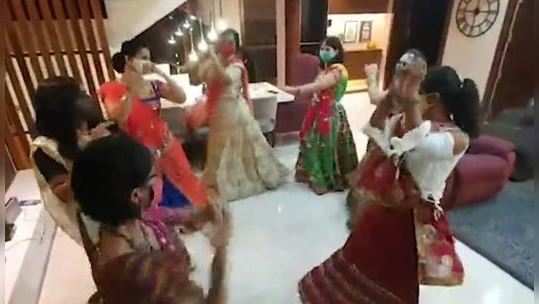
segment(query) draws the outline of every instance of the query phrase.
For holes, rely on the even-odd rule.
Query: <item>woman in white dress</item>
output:
[[[231,201],[248,197],[277,187],[283,183],[288,175],[288,171],[276,158],[271,147],[263,135],[257,122],[252,114],[252,104],[249,98],[248,85],[248,73],[242,62],[236,55],[236,46],[233,30],[227,30],[222,33],[216,47],[218,55],[211,53],[206,54],[199,65],[198,75],[201,81],[206,82],[208,89],[207,108],[209,119],[209,133],[206,164],[204,175],[204,182],[211,188],[215,189],[224,200]]]

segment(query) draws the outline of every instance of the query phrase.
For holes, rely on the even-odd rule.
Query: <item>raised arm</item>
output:
[[[294,87],[286,87],[282,89],[296,96],[301,96],[310,95],[316,92],[334,87],[341,80],[343,76],[341,70],[336,68],[325,74],[319,76],[314,82],[300,86]]]
[[[380,104],[385,97],[388,95],[388,91],[384,91],[380,89],[378,81],[378,73],[379,73],[377,64],[370,64],[365,66],[365,72],[367,76],[368,93],[370,98],[371,104],[376,105]]]
[[[166,83],[163,84],[160,89],[162,97],[166,98],[166,99],[179,104],[186,102],[186,96],[185,92],[182,87],[181,87],[168,75],[162,71],[154,64],[152,67],[152,71],[158,75],[165,79]]]
[[[110,120],[116,121],[120,125],[126,122],[132,109],[133,99],[132,95],[126,92],[126,94],[118,101],[116,97],[107,95],[106,94],[102,96],[105,107]]]
[[[201,57],[199,68],[198,66],[200,79],[206,83],[210,83],[218,79],[222,81],[227,85],[232,81],[226,72],[226,70],[217,57],[211,50]]]

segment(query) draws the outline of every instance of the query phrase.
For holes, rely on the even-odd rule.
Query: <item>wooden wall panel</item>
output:
[[[19,46],[25,46],[23,49],[27,51],[29,56],[31,65],[35,75],[40,82],[43,78],[43,72],[40,66],[38,58],[36,52],[36,45],[34,33],[22,6],[20,0],[11,0],[7,3],[10,3],[13,9],[13,11],[17,20],[17,26],[13,27],[12,38],[19,41]]]
[[[44,30],[47,32],[48,36],[57,66],[61,75],[68,75],[67,69],[63,54],[61,45],[59,42],[59,36],[56,30],[55,22],[52,16],[51,11],[48,0],[39,0],[39,7],[42,13],[44,26]]]
[[[38,8],[36,5],[37,3],[33,0],[24,0],[28,10],[30,22],[30,27],[34,30],[36,39],[36,49],[40,54],[45,63],[47,74],[48,77],[52,76],[56,74],[52,61],[51,54],[50,50],[51,50],[50,44],[48,43],[50,40],[47,35],[45,27],[42,26],[42,22],[40,17],[38,13]]]
[[[70,33],[70,27],[66,19],[61,0],[52,0],[54,11],[56,15],[56,27],[58,31],[62,48],[67,54],[69,64],[72,75],[76,80],[82,83],[82,79],[78,64],[75,58],[74,51],[76,49],[75,45],[72,41],[72,37]]]
[[[350,80],[362,79],[366,79],[365,69],[365,65],[370,64],[376,64],[380,66],[382,59],[382,50],[363,50],[357,51],[346,52],[344,56],[345,65],[348,70]]]
[[[29,136],[36,136],[32,102],[37,85],[41,80],[58,75],[74,77],[93,96],[97,95],[96,90],[101,84],[114,78],[110,53],[104,26],[105,14],[103,0],[6,0],[8,17],[6,24],[6,34],[1,37],[5,43],[7,52],[5,81],[7,89],[6,94],[9,133],[4,142],[17,169],[29,168]]]
[[[105,61],[106,65],[106,73],[109,79],[114,79],[115,76],[110,58],[112,57],[108,45],[104,23],[104,18],[105,16],[101,13],[102,11],[98,1],[94,0],[90,0],[90,5],[94,18],[94,25],[96,29],[97,41],[99,41],[99,48],[103,53],[103,54],[106,59]]]

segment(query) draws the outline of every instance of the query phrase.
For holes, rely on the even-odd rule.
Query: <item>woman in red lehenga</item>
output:
[[[100,90],[101,99],[104,103],[110,118],[118,122],[128,134],[144,145],[160,155],[157,165],[163,180],[163,205],[167,207],[188,207],[192,204],[199,209],[204,209],[208,204],[208,197],[206,188],[201,181],[194,173],[179,141],[173,137],[166,123],[160,118],[161,101],[162,97],[177,103],[183,103],[185,99],[184,91],[169,77],[158,69],[148,60],[150,55],[147,48],[129,41],[122,44],[122,51],[113,57],[114,68],[122,75],[120,79],[103,84]],[[166,79],[166,83],[158,81],[146,81],[142,75],[153,71]]]
[[[416,51],[410,51],[401,58],[391,92],[378,102],[378,107],[365,130],[374,141],[361,164],[354,180],[355,189],[363,200],[358,207],[356,224],[345,245],[324,262],[306,275],[299,284],[299,292],[304,303],[336,303],[417,304],[419,296],[419,284],[451,286],[462,284],[464,273],[462,264],[455,251],[454,240],[439,202],[443,194],[446,179],[468,147],[469,138],[478,135],[478,93],[474,82],[467,79],[462,82],[453,68],[444,67],[431,70],[422,84],[423,97],[418,95],[422,74],[413,72],[415,63],[424,58]],[[402,114],[392,115],[394,108],[393,101],[397,101]]]

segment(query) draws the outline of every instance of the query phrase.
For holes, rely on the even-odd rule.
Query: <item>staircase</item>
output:
[[[156,22],[187,1],[185,0],[161,0],[157,1],[143,0],[105,0],[105,2],[108,18],[105,22],[110,49],[114,52],[118,51],[121,47],[122,42],[131,39],[151,26]]]

